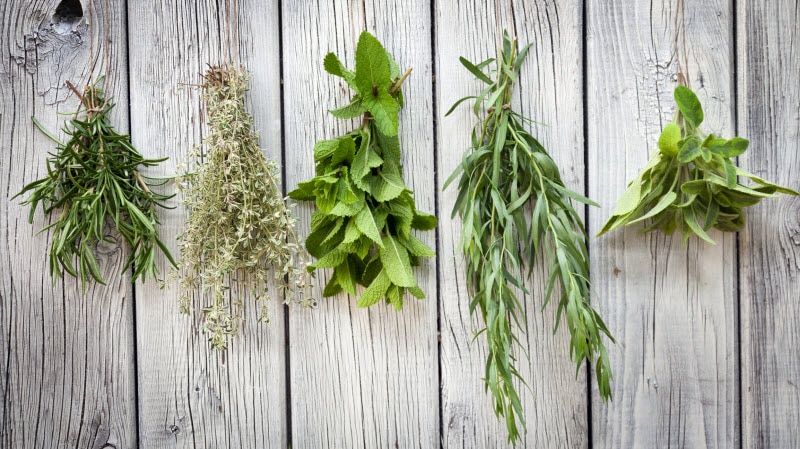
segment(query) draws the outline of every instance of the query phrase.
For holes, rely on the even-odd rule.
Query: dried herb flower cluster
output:
[[[359,307],[368,307],[383,299],[400,311],[406,290],[419,299],[425,298],[411,270],[424,257],[433,257],[436,253],[410,233],[412,229],[425,230],[433,229],[438,222],[434,216],[417,210],[412,193],[403,182],[398,127],[398,112],[404,100],[400,86],[411,69],[401,76],[400,69],[377,39],[367,32],[362,32],[357,45],[355,71],[348,70],[332,52],[325,57],[324,66],[329,73],[343,78],[356,93],[350,105],[330,111],[337,118],[348,119],[363,116],[363,126],[336,139],[320,141],[315,146],[316,177],[300,184],[289,196],[295,200],[315,201],[318,209],[311,218],[311,232],[305,243],[309,253],[319,259],[309,269],[334,268],[334,273],[323,292],[324,296],[331,296],[343,291],[355,296],[357,283],[366,287],[358,302]]]
[[[237,334],[241,323],[241,299],[234,297],[229,299],[228,275],[243,289],[249,289],[261,306],[260,321],[268,321],[268,309],[265,303],[272,281],[279,286],[278,294],[285,295],[285,303],[298,302],[307,305],[312,304],[307,256],[297,240],[295,229],[296,220],[282,195],[278,164],[264,157],[258,143],[258,137],[253,128],[253,118],[245,109],[244,101],[249,75],[240,67],[224,65],[209,68],[204,77],[203,96],[207,105],[210,134],[204,139],[205,153],[201,156],[196,149],[191,155],[197,162],[196,171],[179,175],[178,183],[190,213],[186,229],[179,237],[181,244],[180,276],[184,292],[180,300],[181,312],[190,313],[194,291],[210,292],[211,303],[203,309],[204,317],[202,327],[213,348],[225,349],[229,337]]]
[[[474,100],[473,112],[482,120],[472,131],[472,143],[459,166],[446,182],[445,187],[458,178],[458,194],[453,213],[460,215],[464,225],[460,245],[464,254],[467,280],[471,297],[470,313],[479,310],[486,327],[481,332],[489,346],[484,380],[487,390],[491,391],[495,414],[506,421],[510,442],[515,443],[519,438],[518,419],[525,429],[523,409],[514,381],[525,383],[515,366],[516,356],[513,349],[519,342],[514,330],[525,323],[524,309],[517,292],[529,293],[525,287],[525,265],[530,276],[541,252],[547,260],[549,276],[541,307],[545,308],[558,283],[560,292],[556,315],[556,329],[564,316],[571,336],[570,352],[578,374],[584,361],[594,365],[599,391],[603,399],[610,399],[610,364],[602,336],[614,341],[600,316],[590,305],[589,258],[584,224],[570,201],[598,206],[594,202],[568,189],[561,180],[557,165],[544,148],[523,126],[531,120],[514,111],[511,106],[512,91],[529,46],[518,51],[516,41],[504,33],[503,45],[497,57],[475,64],[461,57],[462,65],[486,85],[481,94],[460,99],[447,114],[463,101]],[[488,69],[494,63],[495,70]]]
[[[598,235],[608,232],[618,227],[651,219],[643,231],[647,232],[659,229],[668,234],[680,229],[684,244],[693,233],[709,243],[715,244],[706,232],[713,228],[726,232],[737,232],[745,223],[742,209],[757,203],[763,198],[776,197],[778,193],[798,195],[797,191],[771,183],[735,166],[731,158],[741,155],[748,149],[749,141],[738,136],[728,140],[699,130],[704,114],[699,99],[688,87],[678,85],[673,94],[678,107],[674,122],[667,124],[658,140],[658,149],[639,175],[629,183],[610,218]],[[758,185],[752,188],[738,183],[738,176],[746,177]]]
[[[89,277],[100,283],[104,283],[94,250],[101,241],[114,241],[104,233],[106,224],[109,220],[130,247],[130,255],[122,271],[133,267],[133,281],[158,275],[155,260],[156,247],[160,249],[174,266],[174,260],[158,236],[155,226],[159,223],[155,208],[171,197],[152,192],[151,188],[162,183],[151,183],[152,179],[141,174],[138,168],[156,165],[166,159],[145,159],[131,144],[130,136],[118,133],[111,124],[109,115],[114,106],[113,99],[105,97],[104,90],[99,88],[102,78],[81,93],[67,81],[68,86],[80,100],[81,107],[75,115],[84,115],[83,119],[73,118],[64,125],[67,142],[62,144],[56,137],[45,130],[34,117],[34,124],[57,144],[57,151],[47,159],[47,176],[27,185],[14,197],[31,192],[23,204],[30,205],[29,221],[32,222],[36,208],[40,203],[45,214],[61,209],[58,219],[40,232],[52,229],[53,239],[49,254],[50,273],[54,281],[63,275],[62,270],[81,279],[81,284],[84,291]]]

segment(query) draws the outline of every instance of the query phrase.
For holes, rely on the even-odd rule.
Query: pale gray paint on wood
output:
[[[714,231],[710,236],[719,243],[713,247],[694,237],[682,248],[679,236],[666,236],[661,233],[642,235],[635,226],[592,240],[593,284],[609,328],[619,341],[618,347],[611,349],[614,402],[604,406],[596,392],[592,396],[593,441],[595,447],[732,447],[738,445],[738,405],[735,236]],[[605,207],[600,211],[590,210],[590,234],[596,234],[608,217],[628,180],[634,178],[650,157],[663,126],[672,119],[675,108],[672,96],[677,68],[673,44],[675,1],[629,2],[607,0],[587,4],[587,48],[589,171],[590,196]],[[727,0],[700,2],[687,1],[685,11],[689,82],[706,108],[704,130],[731,136],[733,122],[731,6]]]
[[[554,2],[500,1],[500,10],[495,10],[495,2],[436,2],[437,113],[439,189],[457,166],[470,143],[471,129],[478,119],[472,114],[472,101],[464,103],[449,117],[443,116],[453,103],[461,97],[478,94],[485,87],[459,63],[459,55],[477,63],[495,55],[503,27],[519,38],[520,45],[533,44],[522,69],[513,104],[516,110],[547,125],[532,126],[531,131],[550,152],[559,165],[565,184],[578,192],[584,192],[584,158],[582,66],[582,3],[574,0],[561,0]],[[455,181],[440,197],[440,253],[442,405],[444,448],[492,448],[508,446],[505,422],[494,417],[490,396],[484,389],[486,345],[483,335],[473,341],[474,334],[484,326],[480,318],[471,319],[469,312],[470,299],[466,286],[463,260],[460,252],[461,220],[449,217],[458,192]],[[530,387],[518,386],[529,430],[517,447],[588,447],[586,374],[582,369],[579,378],[569,356],[569,336],[566,325],[553,334],[557,296],[542,314],[541,308],[545,290],[546,262],[541,262],[525,285],[533,294],[522,296],[528,326],[518,334],[530,359],[518,351],[518,368]]]
[[[376,447],[425,448],[437,446],[439,438],[438,369],[437,355],[435,261],[427,260],[414,272],[427,298],[421,302],[407,296],[403,311],[398,313],[390,306],[380,303],[366,310],[356,307],[356,300],[343,294],[332,298],[321,298],[315,310],[290,309],[290,368],[292,439],[294,448],[371,448]],[[418,208],[429,212],[434,210],[431,37],[430,5],[427,1],[416,0],[405,2],[283,2],[285,144],[287,183],[289,189],[314,175],[313,147],[316,140],[334,137],[352,129],[356,121],[350,123],[334,118],[326,110],[345,105],[353,94],[344,82],[325,73],[321,62],[328,51],[336,52],[347,66],[354,67],[355,47],[360,33],[364,28],[376,35],[402,68],[413,66],[414,70],[403,86],[405,106],[400,115],[400,132],[405,181],[414,192]],[[313,204],[304,203],[297,206],[302,236],[307,235]],[[319,296],[330,275],[329,269],[317,273],[315,293]],[[434,232],[426,232],[419,235],[429,245],[434,245]]]
[[[746,227],[740,235],[740,279],[742,314],[742,393],[743,447],[800,447],[800,348],[797,343],[800,338],[800,200],[791,196],[765,200],[748,210]],[[743,168],[766,179],[798,189],[800,125],[800,9],[795,1],[764,1],[748,0],[737,4],[738,86],[738,131],[751,142],[749,151],[739,158]]]
[[[129,251],[114,230],[107,230],[116,243],[100,245],[98,257],[106,285],[92,284],[82,293],[79,279],[68,277],[53,284],[49,272],[48,256],[52,233],[35,234],[59,215],[45,216],[37,209],[33,225],[28,223],[28,208],[20,205],[21,199],[11,199],[25,184],[45,176],[47,152],[55,151],[55,144],[33,127],[30,116],[35,115],[46,128],[63,138],[60,129],[67,118],[56,113],[77,111],[79,99],[64,85],[67,79],[79,87],[107,72],[105,88],[123,106],[112,111],[112,120],[122,133],[128,128],[127,99],[128,94],[125,26],[106,28],[106,23],[125,23],[125,10],[119,2],[82,2],[82,16],[69,20],[56,20],[57,1],[36,2],[9,1],[0,6],[0,150],[0,303],[0,380],[1,446],[19,448],[101,447],[106,444],[131,448],[136,442],[134,349],[130,274],[121,271]],[[106,67],[106,52],[111,65]]]
[[[196,295],[192,317],[177,314],[179,286],[173,283],[162,291],[155,282],[136,286],[140,439],[143,447],[284,447],[286,443],[285,347],[283,306],[277,300],[271,304],[271,324],[257,324],[257,310],[249,294],[233,287],[231,295],[240,295],[244,303],[246,323],[225,354],[210,350],[205,336],[199,330],[200,309],[205,300]],[[277,1],[209,1],[193,2],[130,2],[131,107],[134,142],[148,156],[169,156],[170,160],[159,168],[155,175],[173,175],[177,164],[185,161],[189,150],[200,143],[205,132],[205,109],[197,89],[180,83],[199,83],[208,65],[230,60],[244,64],[253,74],[248,102],[264,147],[270,157],[280,159],[279,27]],[[162,236],[175,256],[180,256],[175,236],[182,231],[187,212],[182,207],[163,213]],[[168,270],[165,258],[159,257],[160,268]]]

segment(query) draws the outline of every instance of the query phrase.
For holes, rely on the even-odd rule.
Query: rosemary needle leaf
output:
[[[29,221],[33,222],[34,212],[40,203],[45,214],[61,209],[58,219],[43,230],[53,230],[53,240],[50,250],[50,272],[54,282],[66,272],[80,279],[84,292],[88,279],[104,284],[98,262],[93,250],[101,241],[112,241],[104,232],[105,224],[111,221],[132,250],[123,270],[134,267],[133,281],[157,276],[154,248],[158,247],[174,265],[172,257],[159,239],[155,225],[159,224],[156,208],[173,196],[152,192],[150,182],[138,172],[139,166],[154,166],[165,159],[145,159],[133,146],[128,135],[118,133],[111,124],[108,115],[114,105],[112,98],[107,98],[100,86],[102,78],[80,92],[71,84],[66,82],[80,100],[81,107],[65,125],[66,143],[62,143],[51,133],[46,130],[36,118],[31,117],[35,126],[57,144],[57,151],[47,159],[47,176],[25,186],[15,197],[29,193],[23,205],[30,205]]]
[[[471,147],[445,185],[458,180],[458,193],[453,212],[462,218],[463,228],[460,246],[465,258],[466,274],[471,296],[470,313],[481,313],[485,327],[475,335],[485,337],[489,352],[485,367],[484,384],[492,396],[495,414],[505,420],[510,442],[515,444],[526,427],[521,402],[514,382],[525,383],[516,367],[515,349],[521,350],[515,331],[525,322],[525,314],[517,290],[526,293],[523,274],[526,264],[530,275],[540,253],[545,254],[549,276],[542,308],[546,307],[557,283],[561,290],[556,315],[556,329],[564,316],[570,333],[570,353],[578,371],[585,360],[595,365],[596,377],[603,400],[610,398],[610,366],[602,336],[614,341],[599,315],[590,305],[589,262],[585,227],[570,200],[592,205],[598,204],[564,187],[558,168],[545,149],[523,126],[527,122],[536,123],[513,111],[510,104],[513,85],[527,49],[517,52],[517,42],[504,33],[504,44],[497,58],[474,64],[461,57],[461,61],[467,70],[489,86],[476,97],[473,110],[483,121],[473,129]],[[492,73],[488,68],[492,62],[497,66]]]
[[[278,164],[264,156],[258,145],[258,136],[254,129],[253,117],[246,111],[244,102],[249,76],[243,68],[230,65],[211,66],[205,74],[201,87],[207,107],[210,133],[204,140],[206,150],[202,157],[195,149],[189,156],[196,160],[195,172],[180,172],[176,182],[184,197],[184,203],[190,212],[185,231],[178,237],[181,242],[181,257],[179,268],[172,277],[180,277],[183,291],[179,304],[181,312],[190,313],[193,292],[209,292],[212,301],[203,310],[202,329],[214,349],[226,349],[229,337],[237,335],[241,322],[241,300],[229,300],[230,278],[251,291],[256,301],[262,304],[259,321],[268,321],[268,310],[265,304],[271,283],[276,283],[287,304],[295,302],[311,306],[309,264],[308,257],[298,242],[295,231],[296,220],[282,195]]]

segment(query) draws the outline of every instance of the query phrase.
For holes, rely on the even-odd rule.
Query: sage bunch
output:
[[[262,155],[252,117],[245,109],[245,97],[249,76],[243,68],[230,65],[211,66],[206,72],[201,86],[207,109],[209,134],[204,140],[205,153],[193,150],[190,157],[197,161],[196,171],[181,174],[177,181],[190,214],[185,229],[179,237],[181,244],[181,258],[179,268],[183,293],[179,301],[180,312],[189,313],[195,292],[209,292],[210,302],[203,310],[202,329],[214,349],[226,349],[229,338],[237,334],[240,329],[242,301],[229,291],[233,281],[243,290],[249,290],[260,305],[259,321],[269,322],[269,311],[266,302],[272,284],[276,285],[277,294],[284,295],[285,303],[297,302],[308,305],[313,302],[310,295],[310,276],[306,270],[307,256],[298,242],[295,231],[296,220],[282,195],[278,164]]]
[[[153,192],[152,188],[165,183],[140,174],[140,167],[155,166],[166,159],[145,159],[132,144],[129,135],[120,134],[111,123],[110,114],[115,105],[112,98],[106,97],[99,78],[94,84],[85,87],[82,94],[67,80],[67,85],[80,100],[80,106],[74,117],[65,123],[63,131],[67,138],[65,144],[46,130],[34,116],[32,119],[37,128],[57,144],[56,153],[49,153],[46,176],[25,186],[14,198],[29,193],[22,205],[30,205],[29,222],[33,222],[35,211],[40,204],[45,215],[60,209],[57,219],[39,232],[52,231],[53,237],[49,252],[49,270],[54,283],[65,272],[80,279],[84,292],[89,279],[105,284],[94,251],[101,241],[114,242],[105,231],[106,223],[111,223],[130,248],[130,254],[122,270],[133,268],[133,282],[140,278],[156,277],[158,272],[155,260],[157,247],[174,266],[173,258],[159,237],[155,226],[159,224],[156,207],[165,207],[163,202],[172,197]]]
[[[680,230],[684,245],[693,233],[710,244],[715,243],[707,233],[712,227],[724,232],[737,232],[745,223],[743,209],[757,203],[763,198],[777,197],[779,193],[798,195],[797,191],[767,181],[737,167],[731,159],[742,154],[748,149],[749,140],[739,137],[724,139],[712,133],[706,134],[699,127],[705,117],[697,95],[687,87],[678,85],[673,94],[678,108],[673,121],[665,126],[658,140],[658,149],[638,176],[630,182],[609,219],[598,235],[626,225],[648,221],[642,232],[660,230],[667,234]],[[739,175],[754,182],[757,186],[746,186],[738,182]]]
[[[401,85],[410,72],[401,75],[399,67],[376,38],[366,31],[361,34],[357,44],[355,71],[348,70],[333,52],[325,56],[324,67],[328,73],[343,78],[356,93],[349,105],[329,111],[336,117],[342,119],[363,118],[362,126],[336,139],[319,141],[313,149],[317,176],[306,182],[301,182],[289,196],[300,201],[315,201],[317,208],[312,217],[310,233],[306,241],[308,252],[318,259],[309,269],[333,268],[333,275],[322,292],[325,297],[344,291],[355,296],[359,284],[366,287],[358,300],[358,307],[368,307],[383,299],[400,311],[406,291],[419,299],[426,297],[418,285],[412,270],[422,258],[435,256],[435,252],[414,236],[410,230],[431,230],[438,224],[434,216],[417,210],[412,193],[403,182],[398,127],[398,115],[403,103]]]
[[[478,333],[484,336],[488,349],[484,380],[487,391],[491,392],[495,414],[505,420],[510,442],[515,443],[520,438],[518,421],[525,430],[525,420],[515,381],[525,383],[516,367],[519,344],[517,329],[525,324],[524,309],[518,292],[529,293],[525,285],[525,267],[529,277],[542,252],[549,271],[546,290],[541,306],[545,308],[558,284],[560,291],[556,313],[556,330],[564,316],[570,333],[570,354],[576,365],[576,376],[585,360],[594,364],[599,391],[603,400],[611,397],[609,360],[602,336],[614,341],[600,316],[590,305],[589,258],[584,224],[572,204],[572,200],[595,206],[594,202],[568,189],[561,180],[558,167],[545,149],[525,128],[525,123],[533,121],[512,110],[511,102],[513,87],[530,45],[518,50],[517,41],[504,32],[503,45],[497,57],[475,64],[462,57],[459,61],[486,86],[479,95],[462,98],[449,110],[448,115],[463,101],[474,100],[473,113],[481,120],[473,129],[471,146],[444,187],[458,179],[458,195],[452,212],[463,220],[463,229],[459,245],[464,255],[467,281],[471,298],[470,313],[479,313],[486,327]]]

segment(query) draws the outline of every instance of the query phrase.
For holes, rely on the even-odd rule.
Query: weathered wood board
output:
[[[177,301],[180,286],[171,283],[163,291],[156,282],[136,286],[136,293],[140,442],[143,447],[285,447],[288,438],[286,409],[284,313],[282,304],[276,300],[271,307],[271,324],[257,323],[257,309],[248,293],[232,288],[231,295],[240,297],[245,305],[245,325],[226,353],[210,350],[206,338],[199,330],[200,310],[208,299],[196,295],[192,317],[178,315]],[[241,63],[253,73],[248,104],[268,156],[280,160],[280,144],[279,21],[277,1],[198,1],[194,2],[129,2],[132,129],[135,143],[145,155],[171,157],[154,175],[168,176],[175,173],[176,164],[185,162],[190,148],[201,144],[205,129],[205,111],[199,89],[185,84],[198,84],[208,65],[226,62]],[[162,236],[177,258],[179,251],[175,237],[182,230],[187,211],[180,207],[163,214]],[[162,269],[168,271],[166,260],[162,258]]]
[[[718,243],[715,247],[693,238],[683,247],[679,235],[643,234],[631,226],[593,240],[591,249],[594,284],[608,327],[619,340],[618,348],[611,349],[614,402],[604,406],[596,392],[592,398],[592,437],[595,447],[735,447],[739,440],[736,268],[735,236],[715,231],[709,235]],[[652,3],[612,1],[591,2],[587,6],[587,101],[590,196],[605,207],[600,211],[590,210],[590,234],[597,234],[629,180],[633,179],[651,155],[663,126],[672,119],[675,108],[672,93],[677,80],[677,58],[681,56],[690,86],[696,90],[706,112],[705,130],[731,136],[734,106],[732,78],[731,4],[724,0],[685,3],[685,42],[680,38],[675,52],[675,11],[682,2],[658,1]]]
[[[800,348],[797,342],[800,337],[800,199],[788,197],[763,201],[748,211],[747,224],[740,237],[740,295],[741,301],[742,443],[744,447],[800,447]],[[743,169],[767,179],[799,190],[800,137],[800,10],[794,1],[744,1],[737,4],[738,129],[740,133],[750,139],[750,148],[740,159]]]
[[[293,447],[308,448],[436,447],[439,439],[438,348],[436,331],[437,295],[435,260],[427,260],[414,272],[427,298],[421,302],[407,296],[402,314],[383,302],[366,310],[357,308],[355,299],[343,294],[330,298],[321,298],[322,287],[327,282],[330,270],[320,270],[317,275],[319,306],[313,310],[291,309],[289,315],[291,418]],[[355,124],[334,118],[326,111],[347,104],[352,94],[344,82],[323,72],[322,60],[328,52],[335,52],[347,66],[354,67],[355,46],[362,30],[369,30],[379,39],[401,67],[413,66],[413,72],[403,85],[405,104],[400,116],[400,136],[406,184],[414,191],[418,209],[425,211],[434,211],[433,105],[430,4],[422,0],[404,2],[287,2],[283,4],[283,57],[286,173],[289,190],[314,175],[313,148],[316,140],[335,137],[351,130]],[[298,206],[303,236],[307,235],[312,205],[306,203]],[[425,232],[418,236],[430,246],[434,246],[434,232]]]
[[[477,94],[486,87],[459,63],[460,55],[476,63],[495,56],[504,28],[519,39],[520,45],[534,44],[522,68],[513,103],[517,110],[540,122],[532,131],[558,162],[566,186],[584,193],[584,156],[582,62],[582,3],[574,0],[560,0],[553,2],[501,2],[498,10],[493,2],[436,2],[436,52],[438,183],[439,189],[461,161],[464,151],[469,147],[472,128],[479,119],[472,113],[472,102],[466,102],[449,117],[444,115],[459,98]],[[440,306],[442,349],[441,354],[443,447],[486,448],[504,447],[508,444],[505,423],[495,418],[489,393],[485,391],[483,381],[487,351],[485,337],[472,338],[484,325],[477,319],[471,319],[469,312],[470,297],[465,284],[464,264],[460,254],[461,220],[449,218],[458,193],[455,181],[440,197]],[[574,365],[569,356],[569,333],[564,325],[553,335],[556,300],[542,313],[547,268],[544,262],[539,264],[526,284],[532,295],[522,295],[528,326],[518,333],[529,359],[519,351],[517,366],[530,388],[519,385],[528,431],[519,447],[588,447],[588,414],[585,370],[576,380]]]
[[[183,448],[249,447],[336,448],[508,448],[506,426],[495,418],[483,382],[485,342],[472,336],[483,325],[470,317],[459,244],[461,221],[450,218],[456,188],[441,189],[468,145],[475,118],[466,104],[445,118],[454,100],[477,93],[481,86],[458,62],[459,55],[475,61],[494,56],[503,27],[533,47],[521,75],[513,105],[542,124],[531,128],[560,165],[565,183],[604,206],[585,210],[589,233],[598,232],[625,187],[651,155],[663,125],[673,117],[678,56],[707,113],[704,129],[730,137],[736,131],[752,142],[740,165],[760,176],[797,189],[800,131],[800,10],[794,0],[625,1],[621,0],[377,1],[202,0],[190,2],[115,0],[9,1],[0,8],[0,447]],[[382,303],[364,311],[349,297],[320,298],[316,309],[290,308],[273,302],[270,324],[257,324],[255,306],[244,291],[246,325],[225,354],[211,351],[198,325],[203,299],[196,295],[193,316],[177,314],[178,284],[130,284],[130,273],[121,271],[129,250],[123,243],[103,244],[99,250],[105,285],[90,285],[84,294],[75,278],[51,281],[46,257],[52,233],[35,234],[55,218],[36,212],[32,226],[15,192],[46,173],[45,158],[56,147],[29,121],[32,115],[55,132],[79,105],[64,80],[79,84],[106,73],[106,90],[118,100],[112,118],[146,156],[171,158],[151,174],[169,177],[206,135],[204,104],[195,86],[208,64],[229,61],[245,65],[253,74],[248,102],[266,155],[284,163],[287,190],[313,175],[313,142],[349,131],[353,125],[327,113],[351,99],[347,85],[324,72],[321,60],[331,50],[352,66],[357,38],[364,28],[377,35],[401,66],[415,68],[404,86],[406,101],[400,120],[406,179],[421,210],[436,212],[441,227],[418,235],[439,252],[415,272],[428,299],[408,300],[402,313]],[[533,292],[524,298],[527,323],[519,365],[531,388],[520,388],[529,431],[517,447],[707,447],[784,448],[800,446],[800,351],[796,341],[800,334],[800,199],[767,199],[747,211],[748,226],[740,235],[712,233],[717,245],[625,229],[591,240],[593,299],[619,343],[611,349],[614,402],[602,404],[591,374],[583,369],[576,380],[564,327],[553,336],[554,306],[540,312],[545,270],[539,266],[526,284]],[[187,213],[176,197],[177,209],[163,212],[162,236],[175,255]],[[301,237],[307,235],[312,204],[297,204]],[[685,7],[685,37],[675,42],[676,13]],[[317,296],[331,273],[321,270],[317,277]],[[165,258],[158,256],[162,274],[169,272]]]

